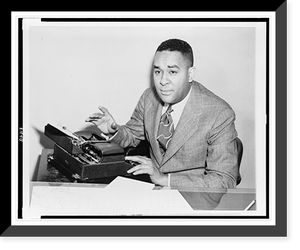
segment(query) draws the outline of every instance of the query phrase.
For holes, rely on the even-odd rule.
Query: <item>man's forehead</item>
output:
[[[154,65],[158,66],[160,65],[164,65],[169,66],[167,67],[174,66],[181,67],[186,66],[186,61],[184,57],[181,52],[177,51],[158,51],[155,53],[154,60]]]

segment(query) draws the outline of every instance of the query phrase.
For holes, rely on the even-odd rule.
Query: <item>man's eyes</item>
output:
[[[178,72],[174,70],[170,70],[169,73],[171,75],[176,75]],[[154,74],[157,75],[161,74],[161,71],[159,70],[154,70]]]

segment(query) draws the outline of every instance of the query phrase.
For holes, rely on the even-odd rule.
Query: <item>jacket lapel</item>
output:
[[[197,108],[200,106],[196,104],[199,103],[199,95],[197,94],[197,90],[194,85],[189,99],[185,107],[178,123],[175,130],[173,137],[167,150],[161,162],[161,166],[162,166],[179,150],[196,131],[198,128],[198,124],[197,119],[201,114],[201,110]]]
[[[161,116],[162,111],[162,107],[163,107],[162,103],[158,101],[158,102],[153,103],[153,104],[149,110],[149,114],[147,115],[148,119],[149,119],[148,124],[151,124],[148,131],[149,135],[150,145],[152,145],[152,150],[154,155],[157,160],[158,163],[161,163],[162,159],[162,154],[161,154],[158,142],[156,139],[158,131],[159,124]]]

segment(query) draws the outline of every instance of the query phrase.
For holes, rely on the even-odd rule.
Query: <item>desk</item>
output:
[[[247,189],[243,188],[229,189],[201,188],[182,188],[177,189],[184,198],[194,210],[244,210],[252,201],[256,199],[256,194],[255,189]],[[52,153],[54,151],[50,149],[43,149],[40,160],[39,168],[37,171],[37,178],[32,183],[32,185],[40,185],[42,182],[46,185],[51,185],[60,186],[58,185],[78,186],[95,187],[104,188],[107,184],[109,180],[107,179],[102,180],[102,183],[73,183],[51,165],[47,163],[47,155]],[[256,210],[256,204],[255,204],[248,210]],[[156,186],[155,189],[163,189],[160,187]]]

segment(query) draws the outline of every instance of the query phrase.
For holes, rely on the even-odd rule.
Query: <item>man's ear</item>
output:
[[[194,67],[190,67],[188,70],[189,82],[192,82],[195,76],[196,72],[196,68]]]

